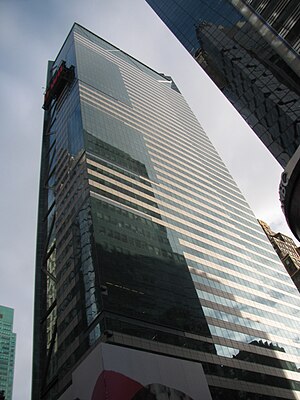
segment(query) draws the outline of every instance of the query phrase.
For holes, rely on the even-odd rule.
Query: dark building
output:
[[[273,246],[274,250],[275,250],[299,291],[300,291],[300,248],[294,243],[293,239],[279,232],[277,233],[273,232],[269,226],[263,221],[258,220],[265,233]]]
[[[300,398],[299,373],[286,367],[292,363],[299,365],[299,295],[237,186],[171,78],[158,73],[75,23],[55,61],[49,62],[47,86],[44,102],[45,116],[43,136],[37,245],[32,398],[69,400],[110,398],[116,400],[155,398],[206,400],[219,398],[276,400]],[[244,361],[233,357],[241,351],[265,355],[271,363],[262,363],[255,356]],[[277,342],[286,352],[269,347],[262,349],[253,342]]]

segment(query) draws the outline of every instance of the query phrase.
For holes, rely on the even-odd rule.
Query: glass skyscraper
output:
[[[234,181],[171,78],[158,73],[75,23],[55,61],[49,62],[47,86],[44,102],[45,116],[43,136],[37,245],[32,399],[72,400],[76,398],[141,399],[151,398],[190,399],[300,399],[299,356],[300,350],[299,321],[300,300],[299,294]],[[127,391],[117,394],[124,382]],[[163,392],[166,397],[156,397]]]
[[[13,386],[15,355],[16,339],[16,335],[13,331],[13,323],[14,309],[0,305],[0,393],[4,391],[5,400],[12,400]]]
[[[201,66],[241,115],[281,165],[285,167],[300,144],[300,115],[299,111],[300,101],[300,58],[299,53],[300,43],[299,39],[300,5],[298,0],[145,0],[149,4]]]

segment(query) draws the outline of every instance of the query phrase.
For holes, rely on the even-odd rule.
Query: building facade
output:
[[[126,399],[158,398],[160,392],[172,399],[255,399],[272,400],[300,398],[299,353],[299,294],[225,166],[171,78],[158,73],[75,23],[55,61],[49,62],[47,86],[44,102],[45,116],[43,136],[37,247],[32,399],[73,400],[77,397],[95,400],[101,398]]]
[[[6,400],[12,400],[13,386],[15,355],[16,339],[16,335],[13,331],[13,323],[14,309],[0,305],[0,393],[4,394]]]
[[[291,238],[286,235],[279,232],[277,233],[273,232],[269,226],[263,221],[258,220],[260,224],[275,250],[299,291],[300,293],[300,249]]]

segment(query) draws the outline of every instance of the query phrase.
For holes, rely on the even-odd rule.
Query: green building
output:
[[[14,369],[15,357],[16,335],[13,331],[13,325],[14,309],[0,305],[0,392],[4,390],[5,400],[11,400],[12,398],[13,385]]]

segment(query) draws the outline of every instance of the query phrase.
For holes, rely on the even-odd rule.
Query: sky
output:
[[[25,400],[30,398],[31,386],[32,330],[36,228],[41,139],[43,120],[42,106],[47,64],[47,60],[55,58],[74,22],[82,25],[157,71],[171,75],[226,164],[257,217],[269,223],[274,231],[280,231],[292,236],[285,222],[278,198],[278,188],[282,169],[277,162],[234,109],[172,34],[163,24],[144,0],[46,0],[0,0],[0,113],[2,129],[0,135],[0,183],[1,187],[0,206],[0,304],[15,308],[14,330],[17,334],[16,362],[13,400]]]

